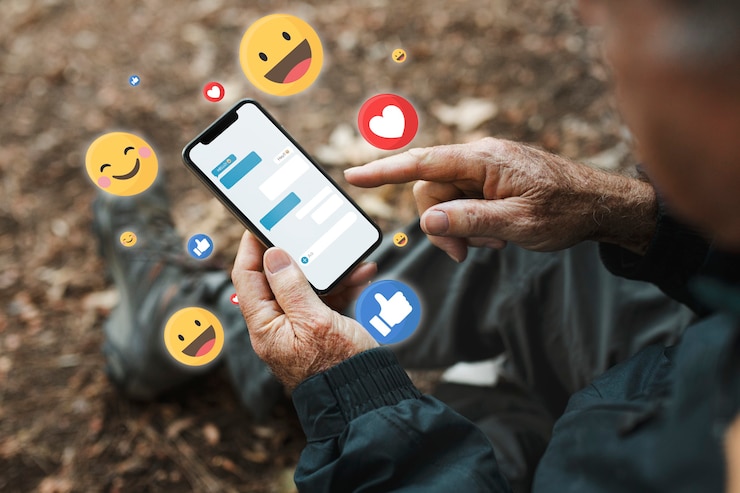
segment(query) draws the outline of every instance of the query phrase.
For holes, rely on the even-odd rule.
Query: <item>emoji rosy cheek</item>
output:
[[[148,158],[151,154],[151,150],[147,147],[142,147],[138,150],[140,157],[144,158]]]
[[[103,176],[98,179],[97,184],[98,182],[99,187],[104,188],[106,188],[110,186],[111,182],[109,178],[104,176]]]

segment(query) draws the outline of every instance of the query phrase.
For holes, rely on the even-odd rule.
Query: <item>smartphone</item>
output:
[[[277,246],[285,250],[297,263],[314,289],[321,294],[330,290],[348,273],[380,244],[382,236],[381,230],[276,121],[259,103],[246,99],[239,102],[187,145],[183,151],[183,161],[240,221],[268,247]]]

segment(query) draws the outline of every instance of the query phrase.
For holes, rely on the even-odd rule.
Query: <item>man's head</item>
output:
[[[621,107],[637,139],[646,168],[657,187],[677,212],[716,238],[721,245],[740,252],[740,3],[736,0],[580,0],[585,16],[603,25],[605,29],[608,57],[613,67]]]

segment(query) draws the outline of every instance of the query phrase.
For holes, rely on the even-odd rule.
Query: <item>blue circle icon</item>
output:
[[[131,75],[129,79],[129,84],[134,87],[138,86],[140,83],[140,77],[137,75]]]
[[[393,280],[382,280],[370,284],[361,294],[356,303],[355,312],[356,319],[371,335],[378,342],[382,344],[396,343],[407,339],[418,327],[421,317],[421,307],[418,297],[410,287],[401,282]]]
[[[188,252],[193,258],[201,260],[210,256],[213,251],[213,242],[211,238],[204,234],[195,234],[188,241],[187,248]]]
[[[308,257],[304,256],[301,258],[301,262],[304,264],[307,264],[309,260]]]

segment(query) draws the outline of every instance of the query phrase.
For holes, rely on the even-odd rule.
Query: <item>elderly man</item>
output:
[[[725,436],[740,408],[740,172],[740,4],[730,0],[593,0],[581,3],[585,16],[603,24],[622,108],[638,140],[650,183],[604,173],[519,144],[490,139],[470,144],[414,150],[346,171],[347,181],[361,187],[418,180],[414,188],[423,230],[434,244],[463,266],[475,261],[481,250],[501,248],[509,242],[537,252],[564,249],[588,240],[599,240],[602,259],[613,273],[655,283],[670,296],[692,307],[702,318],[688,327],[677,346],[650,345],[608,370],[570,398],[535,473],[533,491],[549,491],[721,491],[726,483]],[[245,234],[232,274],[255,351],[291,390],[308,442],[296,472],[296,484],[304,491],[511,491],[494,454],[496,439],[488,440],[476,426],[434,398],[422,395],[411,383],[391,351],[378,345],[357,322],[332,310],[311,290],[294,261],[279,248],[264,249],[250,234]],[[581,351],[597,350],[604,339],[577,345],[590,337],[542,326],[510,333],[502,326],[499,334],[519,370],[526,372],[549,360],[553,378],[531,378],[539,395],[572,379]],[[480,335],[472,324],[482,320],[486,298],[477,298],[454,317],[452,344]],[[567,309],[530,318],[560,328]],[[442,289],[456,296],[455,276],[443,278]],[[572,351],[553,366],[552,347]],[[573,312],[581,311],[586,300],[571,298]],[[510,304],[497,313],[515,312],[521,308]],[[620,309],[603,310],[604,318],[619,313]],[[560,294],[546,291],[540,299]],[[612,291],[618,306],[620,293]]]

